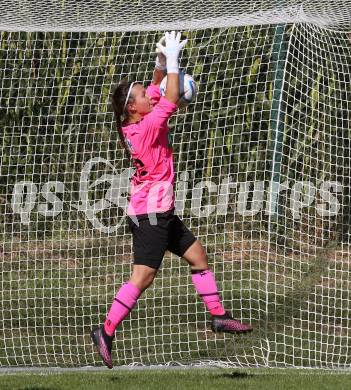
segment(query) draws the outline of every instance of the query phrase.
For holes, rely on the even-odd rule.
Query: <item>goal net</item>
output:
[[[217,364],[231,366],[309,367],[346,368],[351,364],[350,186],[351,168],[350,122],[351,82],[351,1],[192,1],[53,1],[0,1],[0,16],[0,143],[0,367],[60,366],[64,367],[100,365],[90,340],[90,329],[103,321],[118,286],[130,276],[132,264],[131,236],[125,222],[129,178],[134,171],[119,144],[110,102],[111,88],[122,79],[150,82],[155,61],[154,48],[164,30],[181,29],[189,41],[182,54],[181,67],[195,78],[199,90],[196,101],[170,121],[176,173],[176,212],[205,246],[226,308],[237,318],[255,327],[251,336],[214,335],[208,325],[209,318],[191,282],[188,264],[168,252],[152,286],[147,289],[128,318],[119,326],[112,354],[115,365]]]

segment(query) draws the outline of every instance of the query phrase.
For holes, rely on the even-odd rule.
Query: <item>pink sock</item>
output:
[[[121,286],[115,297],[104,324],[105,331],[109,336],[113,336],[116,328],[129,313],[132,310],[141,294],[141,290],[129,282],[127,282]]]
[[[203,270],[205,271],[196,272],[192,271],[192,280],[195,287],[198,293],[201,297],[205,305],[210,312],[211,315],[222,315],[226,313],[221,303],[221,300],[218,291],[215,279],[213,273],[209,270]]]

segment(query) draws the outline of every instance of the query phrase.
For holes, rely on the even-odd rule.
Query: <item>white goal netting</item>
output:
[[[167,1],[149,0],[101,0],[97,1],[57,0],[39,0],[34,2],[30,0],[20,0],[8,2],[3,0],[1,4],[1,16],[0,29],[10,31],[89,31],[93,32],[122,31],[148,31],[179,29],[193,29],[231,27],[247,25],[259,25],[271,23],[313,23],[323,27],[349,30],[351,17],[350,0],[312,0],[308,1],[296,0],[226,0],[209,1],[195,0],[191,2],[184,0]]]
[[[199,91],[196,101],[170,121],[177,176],[176,211],[205,246],[226,308],[236,317],[255,326],[255,331],[249,336],[214,335],[209,328],[207,314],[192,285],[188,265],[168,253],[153,285],[143,294],[137,306],[118,330],[112,358],[116,365],[139,364],[215,364],[245,366],[350,368],[351,361],[350,186],[351,166],[351,34],[351,1],[219,1],[213,2],[107,1],[64,1],[0,1],[0,143],[0,367],[59,366],[68,367],[100,364],[90,341],[90,328],[102,321],[120,283],[129,278],[132,262],[131,237],[124,220],[131,166],[118,143],[110,102],[111,88],[123,78],[150,82],[154,64],[154,46],[164,29],[180,28],[189,41],[181,57],[181,67],[195,78]]]

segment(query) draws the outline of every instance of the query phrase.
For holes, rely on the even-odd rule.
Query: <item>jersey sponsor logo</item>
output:
[[[131,142],[128,138],[126,138],[126,142],[128,146],[128,147],[130,150],[130,151],[134,152],[134,150],[133,146]]]

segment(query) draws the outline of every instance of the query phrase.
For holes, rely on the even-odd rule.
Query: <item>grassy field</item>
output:
[[[334,255],[308,259],[275,253],[274,261],[267,263],[266,252],[259,241],[248,241],[226,252],[220,252],[228,247],[229,237],[222,241],[216,240],[211,256],[211,266],[215,273],[225,306],[235,317],[251,322],[255,329],[250,336],[215,335],[210,331],[209,318],[192,285],[188,266],[175,257],[166,256],[163,266],[153,284],[142,296],[136,308],[118,330],[113,352],[115,366],[134,364],[154,365],[175,362],[186,364],[201,361],[228,361],[241,366],[285,366],[328,368],[343,368],[351,365],[351,339],[348,332],[348,298],[347,259],[336,262]],[[2,285],[2,317],[0,321],[4,337],[0,338],[0,366],[66,367],[100,366],[101,362],[94,351],[90,339],[90,329],[102,321],[111,302],[116,288],[130,273],[130,242],[123,239],[117,243],[85,240],[79,249],[77,240],[38,243],[35,247],[20,245],[8,248],[1,263]]]
[[[288,369],[284,370],[270,369],[170,369],[158,370],[148,369],[144,370],[136,369],[119,369],[111,371],[87,372],[88,371],[52,373],[48,372],[38,373],[20,373],[0,374],[0,390],[7,390],[96,390],[101,390],[114,388],[133,389],[137,390],[144,389],[160,390],[171,389],[192,390],[196,388],[203,390],[210,389],[241,389],[250,390],[267,389],[301,390],[305,389],[312,390],[349,390],[351,386],[351,373],[310,370],[298,370]]]

